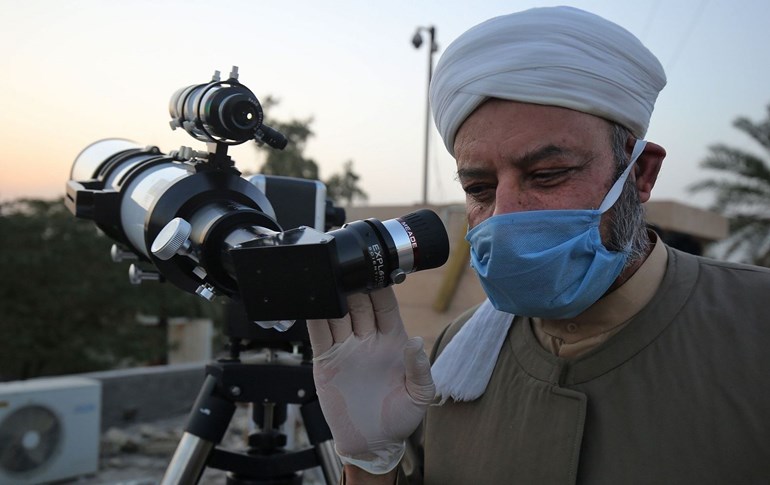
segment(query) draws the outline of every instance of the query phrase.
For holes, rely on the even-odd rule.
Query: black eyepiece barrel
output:
[[[376,219],[367,219],[346,224],[343,228],[330,232],[336,242],[337,258],[341,276],[340,286],[346,292],[369,291],[403,281],[406,274],[443,265],[448,258],[449,246],[447,234],[443,223],[438,215],[430,210],[424,209],[396,218],[380,222]]]
[[[413,241],[413,250],[415,254],[414,272],[439,267],[447,261],[449,252],[449,242],[443,222],[434,211],[423,209],[406,215],[397,219],[410,234],[410,241]]]

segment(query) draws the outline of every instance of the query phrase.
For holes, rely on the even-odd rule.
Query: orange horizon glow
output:
[[[394,0],[386,5],[342,0],[334,5],[308,0],[277,2],[228,1],[225,8],[213,1],[121,2],[97,0],[58,2],[41,0],[30,2],[0,2],[0,16],[5,22],[0,34],[6,68],[0,80],[0,200],[63,197],[72,161],[85,146],[104,137],[123,137],[167,151],[200,144],[183,133],[170,131],[167,107],[171,94],[181,87],[208,81],[214,68],[225,72],[234,64],[239,66],[241,78],[260,98],[270,94],[281,100],[273,115],[283,120],[312,118],[314,135],[305,153],[317,162],[323,178],[337,172],[351,159],[372,205],[414,203],[421,199],[425,118],[427,51],[410,45],[416,25],[434,24],[437,28],[438,58],[450,42],[474,24],[512,10],[563,3],[559,0],[510,2],[495,0],[472,5],[468,2],[412,2]],[[603,15],[635,33],[658,56],[667,72],[668,84],[658,99],[647,138],[667,148],[668,155],[652,196],[708,206],[708,201],[691,195],[686,187],[704,175],[698,165],[712,144],[722,143],[754,151],[756,147],[731,125],[737,116],[763,120],[770,97],[766,86],[770,68],[764,49],[769,43],[770,2],[711,2],[692,0],[644,4],[606,0],[574,0],[567,3]],[[434,128],[430,132],[429,197],[433,203],[461,202],[465,197],[455,179],[455,165]],[[255,149],[244,146],[235,158],[239,168],[258,169]],[[224,24],[225,35],[215,33]]]

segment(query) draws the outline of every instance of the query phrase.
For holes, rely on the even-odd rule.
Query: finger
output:
[[[370,296],[378,328],[381,332],[386,334],[395,329],[403,328],[402,322],[397,301],[392,287],[387,287],[382,289],[371,292]]]
[[[338,319],[328,319],[329,326],[333,339],[334,343],[343,343],[352,333],[352,327],[350,314],[349,313]]]
[[[333,345],[334,341],[328,320],[323,319],[321,320],[307,320],[306,323],[314,357],[317,357],[328,351]]]
[[[429,404],[433,399],[435,395],[435,386],[432,377],[430,367],[430,362],[424,350],[423,339],[420,337],[415,337],[408,340],[404,348],[404,359],[406,383],[407,391],[412,399],[417,404]]]
[[[376,324],[375,315],[372,302],[368,294],[359,293],[353,294],[348,297],[349,314],[352,325],[352,330],[357,336],[362,337],[374,333],[376,329]]]

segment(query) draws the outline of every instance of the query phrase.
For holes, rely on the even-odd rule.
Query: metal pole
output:
[[[428,205],[428,176],[429,154],[429,146],[430,124],[431,115],[430,110],[430,98],[429,93],[432,76],[433,66],[433,55],[437,48],[435,41],[435,34],[436,30],[434,26],[426,28],[430,36],[430,42],[428,48],[428,72],[426,96],[426,108],[424,154],[423,187],[423,205]]]
[[[214,444],[189,433],[185,431],[168,466],[159,485],[186,485],[197,484]]]
[[[343,470],[342,464],[335,451],[333,439],[316,444],[315,446],[327,485],[334,485],[339,484],[342,476]]]

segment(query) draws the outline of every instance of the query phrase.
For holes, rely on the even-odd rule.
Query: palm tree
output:
[[[701,167],[720,171],[722,176],[704,180],[689,186],[691,192],[712,191],[717,198],[712,208],[730,219],[730,234],[723,247],[725,256],[763,266],[770,267],[770,164],[767,160],[743,150],[720,144],[709,147],[711,153],[701,163]],[[740,117],[734,121],[733,125],[748,135],[764,148],[766,154],[770,154],[770,104],[767,119],[756,123],[744,117]]]

